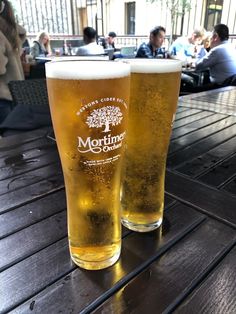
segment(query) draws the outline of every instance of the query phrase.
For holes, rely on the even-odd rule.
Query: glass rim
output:
[[[122,59],[117,62],[122,61],[131,65],[131,73],[164,73],[181,72],[182,70],[182,62],[181,60],[171,59],[161,59],[149,58],[151,59],[145,58],[134,58],[130,59]]]
[[[59,61],[55,61],[47,62],[45,65],[46,74],[46,78],[65,79],[79,79],[83,80],[102,79],[109,79],[116,78],[125,77],[130,75],[130,65],[124,62],[123,64],[106,60],[63,60]]]

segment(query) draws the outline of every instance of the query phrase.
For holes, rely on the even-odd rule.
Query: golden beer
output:
[[[67,201],[69,246],[72,260],[81,267],[87,269],[102,269],[115,263],[119,257],[121,247],[120,182],[126,134],[127,116],[127,109],[129,97],[129,75],[130,69],[128,64],[122,65],[107,61],[88,61],[68,62],[54,62],[46,64],[47,83],[52,120],[64,175]]]
[[[153,230],[159,227],[162,223],[164,202],[164,184],[166,164],[166,160],[171,133],[172,121],[176,109],[179,91],[181,64],[179,61],[169,60],[158,60],[137,59],[133,60],[127,60],[131,65],[131,89],[127,138],[127,149],[125,155],[125,171],[122,189],[122,221],[123,225],[134,231],[145,232]]]

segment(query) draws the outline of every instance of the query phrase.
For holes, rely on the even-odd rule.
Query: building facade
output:
[[[83,28],[86,26],[91,26],[97,29],[99,35],[105,35],[110,31],[115,31],[118,36],[130,35],[133,36],[147,36],[152,28],[157,25],[165,26],[167,35],[186,35],[191,32],[194,28],[203,27],[209,32],[216,23],[224,23],[229,26],[230,34],[236,34],[236,11],[235,0],[130,0],[27,0],[11,0],[18,18],[19,23],[25,27],[29,35],[45,30],[51,34],[66,35],[82,35]],[[183,7],[183,2],[187,5]],[[174,11],[172,5],[175,5]]]
[[[182,0],[165,0],[167,1],[157,0],[152,1],[144,0],[108,0],[103,2],[104,17],[104,28],[106,32],[112,30],[121,35],[142,35],[146,34],[156,25],[161,25],[165,27],[167,31],[167,34],[182,35],[186,35],[191,32],[194,28],[203,27],[210,32],[213,26],[218,23],[224,23],[228,25],[231,34],[236,34],[236,8],[234,0],[193,0],[185,1],[188,4],[184,9],[181,5],[184,1]],[[178,9],[176,8],[174,14],[171,15],[171,3],[178,3]]]

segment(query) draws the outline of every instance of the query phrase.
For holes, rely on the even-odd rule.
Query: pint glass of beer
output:
[[[164,197],[164,184],[166,164],[166,160],[170,138],[173,116],[176,110],[180,84],[181,62],[176,60],[156,59],[133,59],[125,61],[131,64],[131,89],[127,138],[127,147],[125,161],[125,171],[122,189],[121,204],[122,202],[122,221],[123,225],[134,231],[147,232],[156,229],[161,225],[163,217]]]
[[[127,117],[130,84],[130,65],[106,61],[64,61],[46,63],[47,84],[52,121],[64,175],[67,202],[69,247],[72,260],[82,268],[93,270],[105,268],[115,263],[120,256],[121,242],[120,183],[126,135]]]

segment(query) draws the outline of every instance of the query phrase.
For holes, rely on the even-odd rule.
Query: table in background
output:
[[[175,120],[167,163],[165,210],[163,227],[157,231],[145,234],[140,234],[123,229],[122,251],[120,260],[113,266],[101,271],[86,271],[78,268],[70,260],[67,241],[65,196],[63,180],[55,142],[48,137],[50,130],[43,129],[16,136],[5,138],[0,141],[0,255],[0,312],[25,313],[161,313],[234,313],[236,308],[236,151],[236,117],[232,107],[235,103],[236,88],[227,88],[188,96],[181,98]]]
[[[69,56],[70,55],[62,56],[55,56],[55,55],[47,57],[35,57],[36,61],[40,62],[44,62],[45,63],[51,61],[73,61],[90,60],[109,60],[109,57],[107,53],[103,53],[105,54],[90,55],[84,56],[75,56],[77,55]]]
[[[209,70],[197,70],[194,68],[188,67],[184,67],[186,68],[182,68],[182,73],[191,77],[194,81],[194,85],[197,86],[202,86],[202,85],[210,83],[210,75]]]

